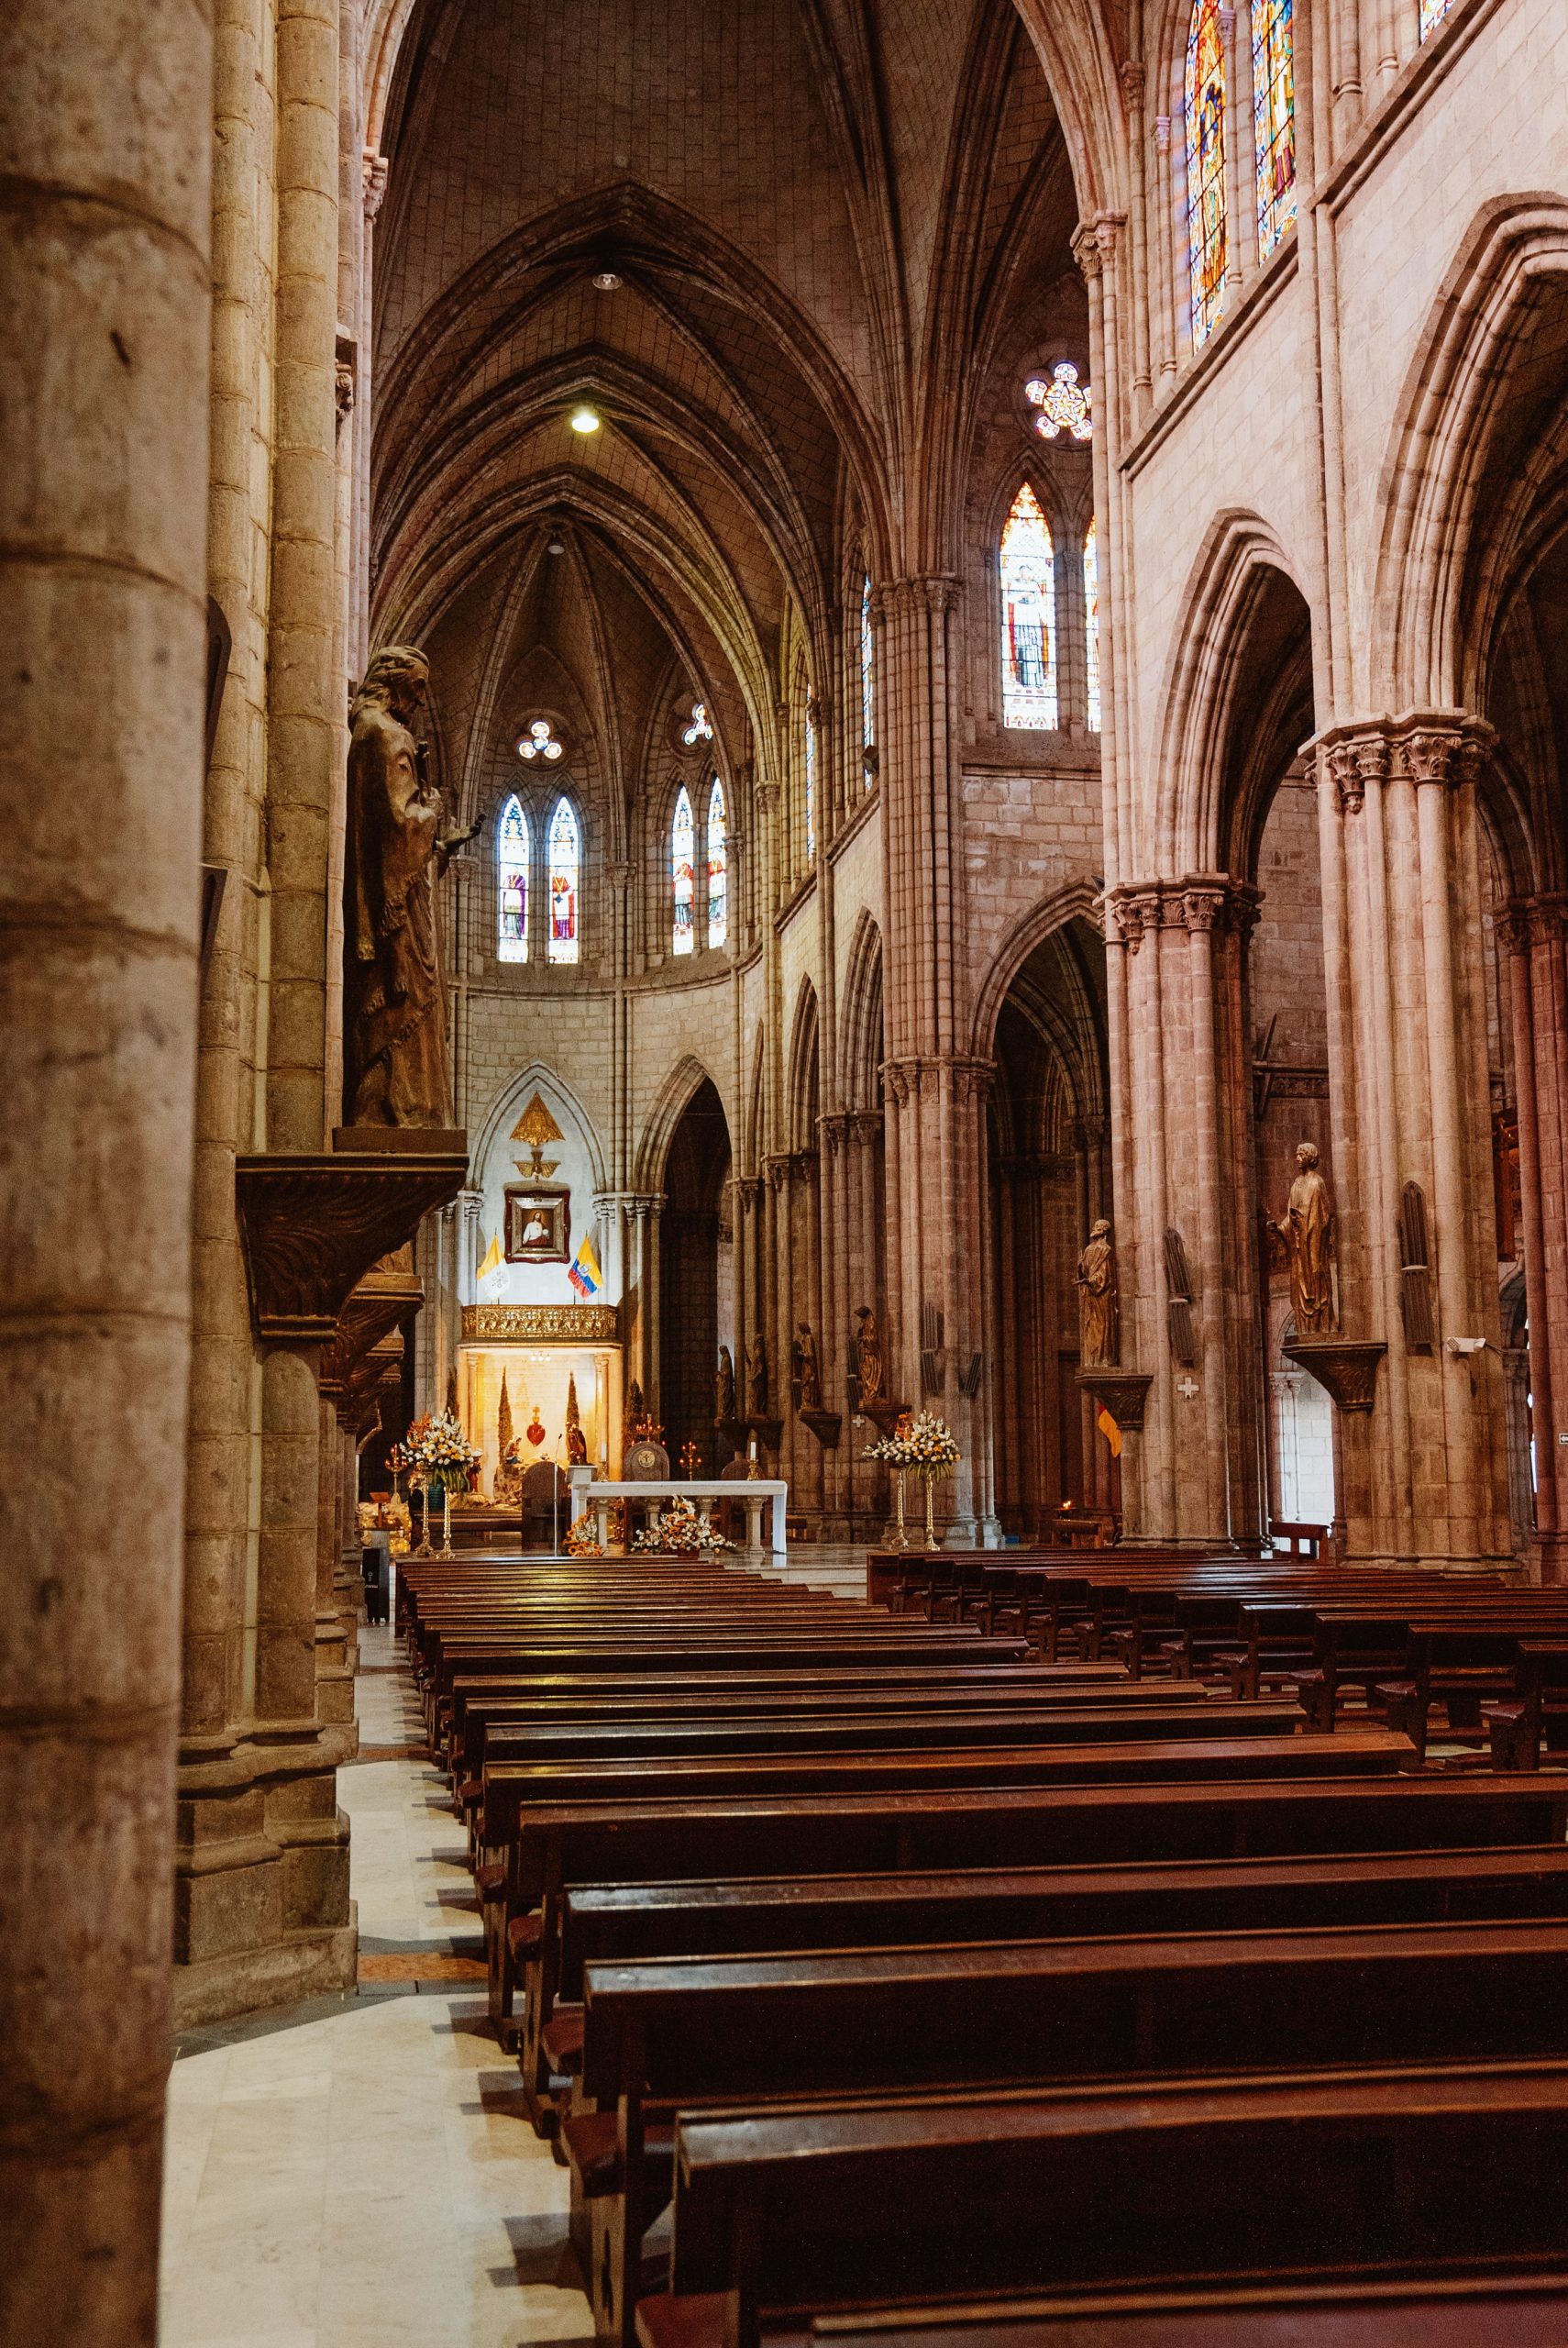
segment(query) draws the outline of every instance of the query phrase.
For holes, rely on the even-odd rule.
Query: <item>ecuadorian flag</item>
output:
[[[1097,1413],[1096,1423],[1099,1431],[1105,1437],[1112,1456],[1120,1457],[1122,1447],[1121,1433],[1118,1423],[1106,1406],[1102,1402]]]
[[[570,1282],[580,1296],[587,1301],[598,1294],[602,1285],[602,1274],[594,1251],[591,1236],[585,1234],[569,1273]]]

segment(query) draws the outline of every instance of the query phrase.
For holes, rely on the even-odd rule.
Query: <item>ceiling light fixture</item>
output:
[[[572,429],[580,435],[591,435],[600,429],[601,420],[596,412],[590,406],[584,404],[577,407],[570,415],[569,422]]]
[[[552,538],[547,542],[547,552],[550,557],[559,557],[563,555],[565,550],[563,543],[559,538]]]
[[[613,270],[603,270],[593,274],[591,282],[594,288],[602,292],[611,292],[621,289],[623,278]]]

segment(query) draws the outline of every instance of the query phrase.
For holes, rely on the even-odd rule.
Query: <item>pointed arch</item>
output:
[[[670,821],[668,838],[668,867],[671,895],[671,952],[678,956],[690,956],[696,949],[696,825],[690,792],[684,781],[678,789]]]
[[[816,991],[810,978],[803,978],[798,993],[790,1048],[787,1101],[790,1149],[800,1152],[815,1148],[820,1085],[819,1058],[819,1015]]]
[[[884,1056],[882,947],[881,931],[873,916],[862,907],[851,936],[841,995],[838,1019],[840,1057],[840,1098],[850,1112],[870,1112],[880,1106],[880,1065]]]
[[[724,947],[729,935],[729,830],[726,800],[722,778],[715,773],[709,791],[705,829],[707,894],[706,944],[711,950]]]
[[[1164,714],[1158,770],[1155,869],[1171,874],[1226,869],[1220,836],[1229,725],[1251,618],[1275,581],[1284,579],[1306,603],[1295,570],[1271,525],[1254,512],[1234,508],[1217,515],[1207,534],[1180,605],[1161,704]]]
[[[1055,546],[1050,526],[1032,483],[1025,478],[1017,490],[1001,531],[997,559],[1001,613],[1001,697],[1004,727],[1054,730],[1058,725],[1058,673],[1055,607]]]
[[[580,825],[569,797],[564,792],[558,798],[551,816],[547,845],[547,960],[553,965],[577,964],[580,956],[580,885],[581,853]]]
[[[721,1103],[733,1152],[733,1123],[722,1085],[697,1056],[686,1053],[677,1061],[661,1082],[649,1109],[635,1155],[635,1185],[639,1191],[655,1194],[662,1190],[668,1154],[676,1131],[696,1094],[708,1084]]]
[[[1485,626],[1464,618],[1467,564],[1472,557],[1483,481],[1521,374],[1517,357],[1543,303],[1568,300],[1568,202],[1550,191],[1500,198],[1480,212],[1441,288],[1406,376],[1379,488],[1385,521],[1373,600],[1373,705],[1391,710],[1479,706],[1477,666],[1485,659]],[[1486,613],[1496,581],[1475,581],[1480,614]]]
[[[515,791],[504,799],[498,816],[495,839],[495,866],[497,894],[496,954],[502,962],[523,963],[528,959],[529,872],[532,851],[531,831],[527,815]]]
[[[1103,918],[1096,885],[1088,881],[1073,881],[1057,890],[1032,907],[1009,930],[978,991],[973,1026],[973,1051],[977,1058],[988,1059],[994,1055],[997,1024],[1003,1002],[1021,969],[1041,944],[1075,921],[1082,921],[1103,935]]]
[[[470,1151],[470,1164],[481,1177],[491,1153],[509,1139],[511,1130],[535,1089],[540,1091],[569,1139],[575,1140],[589,1161],[595,1191],[606,1188],[605,1158],[593,1121],[570,1084],[550,1064],[536,1058],[505,1080],[485,1115]]]

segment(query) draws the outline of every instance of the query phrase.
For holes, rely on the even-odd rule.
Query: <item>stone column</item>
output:
[[[187,1380],[204,646],[212,49],[206,12],[63,0],[56,7],[6,11],[0,45],[0,633],[6,648],[7,753],[0,772],[0,1307],[6,1342],[0,1351],[0,1804],[7,1841],[0,1907],[0,2331],[7,2341],[152,2348],[168,2021]]]
[[[1418,714],[1331,730],[1318,739],[1320,792],[1331,793],[1322,823],[1331,836],[1324,887],[1345,932],[1342,1065],[1330,1064],[1341,1195],[1341,1310],[1344,1334],[1386,1346],[1371,1412],[1340,1415],[1349,1545],[1353,1556],[1487,1565],[1508,1558],[1504,1423],[1474,776],[1492,737],[1482,722],[1446,713]],[[1427,1201],[1432,1248],[1434,1347],[1423,1353],[1405,1343],[1397,1220],[1404,1184],[1418,1183]]]
[[[1568,896],[1542,895],[1512,903],[1496,925],[1505,950],[1518,1102],[1521,1204],[1521,1248],[1528,1311],[1528,1380],[1536,1467],[1533,1514],[1536,1556],[1543,1580],[1568,1579],[1568,1446],[1558,1439],[1568,1427]],[[1528,1495],[1513,1491],[1511,1513],[1521,1526],[1532,1523]]]
[[[818,1118],[820,1145],[815,1239],[819,1274],[817,1332],[823,1409],[842,1418],[839,1448],[824,1453],[823,1459],[824,1536],[835,1539],[847,1535],[839,1526],[846,1506],[845,1485],[846,1451],[853,1439],[846,1399],[847,1332],[852,1324],[849,1190],[849,1115],[840,1113]]]
[[[319,1151],[339,1113],[341,972],[329,967],[329,875],[334,865],[333,815],[341,787],[346,717],[343,681],[336,669],[337,152],[337,0],[280,0],[277,27],[277,165],[275,407],[268,754],[269,847],[272,903],[272,951],[267,1146],[277,1151]]]

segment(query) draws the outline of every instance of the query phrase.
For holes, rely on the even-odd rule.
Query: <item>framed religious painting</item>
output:
[[[560,1188],[509,1186],[506,1191],[505,1257],[511,1262],[564,1263],[569,1259],[569,1191]]]

